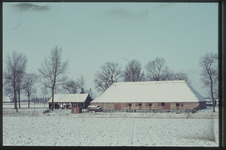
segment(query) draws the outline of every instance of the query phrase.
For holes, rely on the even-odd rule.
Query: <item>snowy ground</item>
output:
[[[212,115],[211,108],[204,110],[202,110],[194,114],[185,114],[145,113],[90,113],[72,114],[70,110],[55,110],[52,112],[44,114],[42,112],[47,109],[41,106],[34,110],[34,108],[30,109],[19,109],[18,113],[9,107],[3,107],[3,146],[73,146],[190,146],[219,147],[219,138],[218,119],[205,119],[208,118],[214,118],[217,116],[217,112]],[[204,117],[204,120],[199,118]]]

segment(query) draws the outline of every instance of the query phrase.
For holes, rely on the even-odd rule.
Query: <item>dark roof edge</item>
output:
[[[202,96],[190,85],[186,82],[185,82],[187,86],[188,86],[191,91],[195,96],[199,102],[206,102],[207,100]],[[204,100],[200,100],[199,98],[200,97]],[[196,94],[197,94],[197,95],[196,96]]]

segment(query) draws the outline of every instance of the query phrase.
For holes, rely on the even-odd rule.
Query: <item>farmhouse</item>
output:
[[[160,110],[165,111],[182,110],[180,111],[190,110],[194,110],[194,109],[198,110],[206,108],[206,100],[192,87],[183,80],[177,81],[161,81],[139,82],[122,82],[114,83],[104,92],[98,97],[91,102],[91,105],[98,105],[103,108],[104,111],[114,110],[121,111],[158,111]]]
[[[55,107],[53,108],[58,109],[59,109],[61,105],[62,108],[65,104],[66,107],[70,105],[72,107],[79,107],[84,109],[88,107],[89,106],[91,101],[91,96],[90,98],[89,94],[83,93],[81,94],[54,94],[54,103]],[[52,97],[51,97],[48,102],[49,106],[49,109],[51,109],[52,105]]]

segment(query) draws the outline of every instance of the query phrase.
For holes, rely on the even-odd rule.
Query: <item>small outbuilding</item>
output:
[[[70,106],[74,108],[75,107],[79,107],[83,109],[85,109],[90,105],[91,99],[89,95],[89,94],[84,93],[82,94],[54,94],[54,101],[52,105],[52,96],[48,101],[49,107],[50,110],[53,104],[55,107],[53,108],[58,109],[59,109],[59,108],[64,106],[65,104],[66,108],[70,105]]]
[[[176,81],[160,81],[138,82],[122,82],[114,83],[98,97],[91,102],[91,105],[97,105],[103,108],[104,111],[110,110],[127,111],[135,110],[140,111],[145,110],[143,111],[160,110],[168,111],[175,110],[198,110],[206,108],[206,101],[192,86],[188,84],[183,80]]]
[[[10,103],[11,102],[9,97],[3,97],[3,103]]]

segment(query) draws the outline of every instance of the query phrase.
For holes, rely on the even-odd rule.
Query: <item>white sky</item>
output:
[[[7,53],[11,54],[14,51],[21,52],[26,55],[28,59],[28,63],[26,72],[37,72],[37,67],[40,67],[45,57],[49,57],[51,49],[57,46],[62,48],[62,56],[63,60],[69,59],[69,65],[68,76],[75,80],[82,74],[85,79],[85,89],[91,89],[97,96],[101,94],[96,91],[94,83],[94,74],[99,70],[101,66],[107,62],[117,62],[124,68],[127,62],[124,58],[130,60],[135,59],[141,62],[144,71],[146,72],[145,66],[149,61],[159,57],[164,58],[167,66],[176,72],[181,71],[187,73],[192,82],[192,86],[204,97],[208,96],[207,89],[203,88],[200,79],[199,58],[208,52],[218,52],[218,3],[124,3],[31,3],[42,6],[48,6],[48,9],[43,9],[38,11],[33,9],[20,9],[14,5],[19,3],[3,3],[3,70],[4,68],[4,59]]]

